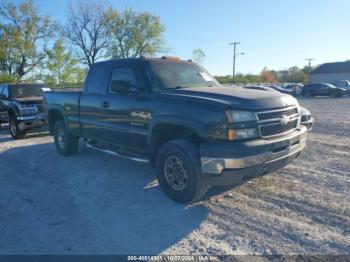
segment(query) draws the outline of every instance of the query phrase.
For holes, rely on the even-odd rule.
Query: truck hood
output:
[[[41,96],[35,96],[33,97],[29,97],[17,98],[13,98],[13,100],[18,102],[20,104],[41,104],[43,100],[43,97]]]
[[[297,102],[295,98],[291,96],[277,92],[261,90],[247,89],[236,87],[192,87],[188,88],[178,89],[160,93],[163,96],[186,99],[194,102],[198,101],[219,103],[228,108],[248,110],[257,111],[267,109],[279,108],[288,106],[297,105]]]

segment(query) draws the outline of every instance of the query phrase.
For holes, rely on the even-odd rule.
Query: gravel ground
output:
[[[12,141],[5,126],[0,131],[0,254],[225,254],[314,254],[350,254],[350,113],[350,99],[317,98],[301,101],[313,114],[316,124],[309,137],[306,151],[290,165],[277,172],[254,180],[235,188],[211,189],[205,199],[193,205],[179,205],[166,198],[157,185],[153,171],[146,165],[123,160],[89,149],[82,145],[78,154],[68,158],[61,157],[55,152],[51,136],[35,134],[22,141]]]

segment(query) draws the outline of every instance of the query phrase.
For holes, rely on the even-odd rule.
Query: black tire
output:
[[[60,120],[55,123],[53,132],[54,136],[54,142],[57,152],[63,156],[68,156],[76,153],[78,149],[79,143],[79,137],[74,136],[70,134],[69,133],[64,122]]]
[[[306,91],[302,93],[304,94],[301,96],[309,98],[313,96],[312,95],[310,91]]]
[[[334,92],[331,92],[330,95],[330,97],[334,98],[338,97],[338,94]]]
[[[173,200],[179,203],[186,203],[195,202],[206,194],[208,187],[206,182],[201,174],[200,161],[199,153],[197,147],[191,142],[184,140],[175,140],[165,143],[159,150],[157,154],[155,163],[156,175],[160,186],[166,195]],[[186,175],[185,183],[178,183],[175,181],[170,182],[171,179],[169,177],[171,173],[185,173]],[[171,167],[170,162],[175,161],[182,170],[180,172],[174,171],[169,172],[168,168],[172,168],[176,169],[176,167]],[[181,160],[181,164],[179,164],[178,160]]]
[[[12,138],[16,140],[23,139],[25,137],[26,133],[25,131],[21,131],[18,125],[18,122],[15,116],[14,115],[10,115],[9,120],[9,127],[10,133]]]

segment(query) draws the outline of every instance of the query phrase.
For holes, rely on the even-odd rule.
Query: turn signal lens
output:
[[[228,140],[232,140],[231,141],[235,139],[235,130],[233,129],[228,129]]]

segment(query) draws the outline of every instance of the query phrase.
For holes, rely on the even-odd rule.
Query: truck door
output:
[[[81,96],[79,106],[80,122],[83,133],[86,137],[99,139],[103,138],[103,132],[102,132],[104,128],[102,118],[103,118],[104,110],[103,99],[108,82],[110,69],[105,63],[99,63],[92,65],[90,69],[84,85],[84,90]]]
[[[103,120],[105,128],[105,139],[117,146],[127,151],[138,153],[145,153],[147,146],[147,136],[148,124],[150,120],[150,113],[147,108],[147,100],[139,97],[141,83],[134,68],[130,66],[122,66],[113,68],[106,95],[103,102],[105,105]]]

